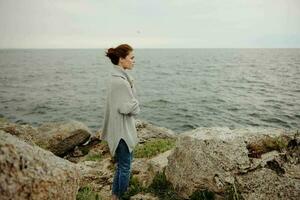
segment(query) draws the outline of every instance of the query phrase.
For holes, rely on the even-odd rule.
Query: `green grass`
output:
[[[131,176],[129,184],[129,186],[126,192],[122,197],[123,200],[129,200],[130,198],[130,197],[142,192],[147,192],[147,188],[142,187],[137,178],[132,176]]]
[[[266,136],[266,137],[258,141],[253,142],[247,145],[247,148],[249,152],[249,157],[253,157],[260,158],[262,154],[275,150],[281,152],[282,150],[287,148],[289,140],[291,140],[292,139],[285,136],[280,136],[274,137]]]
[[[87,155],[86,159],[84,160],[89,161],[100,161],[102,158],[100,154],[99,153],[97,154],[91,154]]]
[[[190,200],[214,200],[215,198],[215,193],[207,190],[197,190],[190,196]]]
[[[263,141],[265,146],[266,146],[267,150],[270,151],[274,150],[281,151],[283,149],[287,148],[288,142],[285,137],[280,136],[279,137],[271,138],[269,138]]]
[[[133,196],[139,193],[151,193],[157,196],[161,200],[182,200],[176,193],[171,183],[167,180],[164,172],[162,172],[156,174],[151,184],[148,188],[142,187],[137,178],[135,177],[131,177],[128,189],[127,191],[122,197],[123,200],[129,200],[131,196]]]
[[[91,149],[87,146],[80,146],[79,149],[83,154],[84,155],[88,154],[90,150]]]
[[[92,191],[91,187],[87,186],[85,187],[83,187],[79,189],[76,197],[76,200],[101,200],[101,199],[98,194]]]
[[[148,141],[143,144],[138,144],[134,151],[134,157],[137,158],[149,158],[157,155],[171,149],[175,146],[175,140],[173,139],[155,139]]]
[[[132,176],[131,177],[128,189],[127,191],[122,197],[123,200],[129,200],[131,196],[133,196],[139,193],[150,193],[156,196],[161,200],[184,200],[183,198],[178,195],[172,184],[168,181],[166,177],[165,172],[158,172],[153,179],[152,183],[151,184],[148,188],[142,187],[137,178]],[[197,190],[188,198],[191,200],[211,200],[215,199],[215,193],[207,190]],[[231,200],[241,200],[240,195],[235,189],[234,187],[228,187],[226,199]]]
[[[178,196],[171,183],[168,181],[164,172],[158,172],[155,176],[150,186],[148,187],[148,191],[155,194],[157,196],[162,200],[180,200],[182,199]]]

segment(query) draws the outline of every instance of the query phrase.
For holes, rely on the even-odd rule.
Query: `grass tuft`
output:
[[[97,154],[91,154],[87,155],[86,159],[84,160],[89,161],[100,161],[102,158],[100,154],[99,153]]]
[[[197,190],[189,197],[190,199],[191,200],[214,200],[215,198],[215,193],[208,190]]]
[[[125,193],[122,197],[123,200],[129,200],[130,198],[130,197],[142,192],[147,192],[147,188],[142,187],[137,178],[132,176],[131,176],[128,189],[127,190]]]
[[[272,137],[268,136],[263,139],[258,141],[253,142],[247,145],[247,148],[249,152],[249,157],[260,158],[262,154],[275,150],[279,151],[279,152],[288,147],[288,145],[290,138],[284,136]]]
[[[157,155],[171,149],[175,146],[175,140],[173,139],[155,139],[148,141],[143,144],[138,144],[134,151],[134,157],[137,158],[149,158]]]
[[[83,154],[84,155],[88,154],[90,150],[91,149],[87,146],[80,146],[79,149]]]
[[[78,191],[76,198],[76,200],[101,200],[101,199],[98,194],[92,191],[91,187],[87,186],[80,188]]]
[[[174,189],[172,185],[166,178],[166,176],[164,172],[158,172],[155,176],[153,180],[151,185],[149,186],[148,191],[155,194],[157,196],[162,200],[181,200],[181,199],[178,195]]]
[[[129,200],[131,196],[133,196],[139,193],[151,193],[159,197],[159,199],[164,200],[182,200],[177,194],[173,188],[172,184],[168,181],[167,180],[164,172],[158,173],[160,172],[158,172],[153,179],[152,183],[148,188],[142,187],[137,178],[135,177],[131,177],[129,186],[127,191],[122,197],[122,199],[127,200]]]

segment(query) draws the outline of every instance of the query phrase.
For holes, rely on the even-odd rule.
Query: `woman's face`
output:
[[[133,67],[135,62],[134,60],[134,57],[133,52],[131,52],[124,58],[120,58],[119,63],[124,69],[129,69],[130,71]]]

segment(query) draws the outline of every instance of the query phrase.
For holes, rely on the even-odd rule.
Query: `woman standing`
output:
[[[129,183],[132,159],[133,157],[133,150],[138,142],[134,116],[140,112],[139,103],[136,96],[136,91],[131,77],[126,72],[126,70],[131,70],[134,65],[134,56],[132,47],[126,44],[122,44],[115,48],[109,48],[105,55],[110,58],[111,61],[114,65],[108,89],[104,120],[104,124],[102,132],[102,139],[108,142],[111,155],[114,156],[117,164],[114,176],[112,188],[112,199],[115,200],[119,199],[126,191]]]

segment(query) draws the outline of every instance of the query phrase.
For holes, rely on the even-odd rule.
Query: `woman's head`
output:
[[[125,69],[132,69],[134,62],[133,48],[127,44],[122,44],[115,48],[109,48],[106,53],[106,56],[110,58],[111,62],[115,65],[119,65]]]

